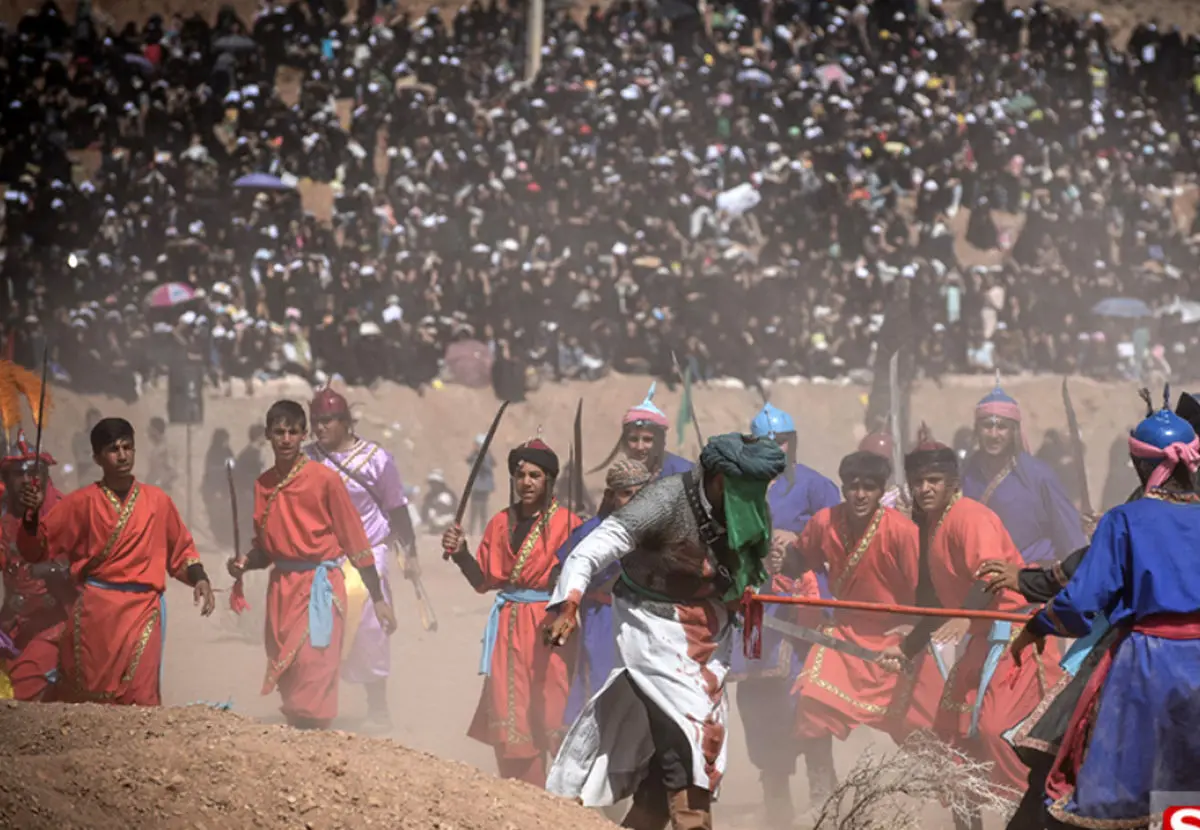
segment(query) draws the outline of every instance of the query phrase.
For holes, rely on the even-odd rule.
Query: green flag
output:
[[[690,362],[683,371],[683,394],[677,417],[677,447],[683,447],[684,438],[689,421],[693,419],[691,388],[691,367]]]

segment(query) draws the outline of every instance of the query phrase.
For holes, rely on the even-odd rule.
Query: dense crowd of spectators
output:
[[[450,17],[433,10],[420,20],[367,0],[351,16],[341,0],[296,0],[243,21],[227,7],[212,20],[153,17],[142,25],[112,26],[82,2],[73,21],[48,2],[0,36],[0,165],[6,334],[17,359],[36,366],[48,341],[57,375],[83,390],[132,395],[180,361],[198,361],[218,384],[289,372],[369,384],[383,378],[419,387],[439,378],[494,385],[504,397],[519,398],[533,377],[594,377],[611,370],[671,375],[673,353],[703,378],[868,377],[881,356],[906,345],[914,372],[1081,372],[1104,378],[1186,368],[1200,351],[1199,216],[1193,207],[1200,135],[1200,40],[1148,22],[1117,44],[1100,15],[1078,18],[1038,3],[1024,10],[979,0],[969,21],[948,20],[939,3],[743,0],[697,9],[684,0],[622,0],[581,20],[549,5],[540,72],[527,84],[524,4],[469,4]],[[329,223],[314,216],[323,191],[334,193]],[[276,84],[287,67],[298,83]]]

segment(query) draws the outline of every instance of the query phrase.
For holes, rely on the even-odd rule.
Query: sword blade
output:
[[[231,510],[234,552],[235,559],[240,558],[240,531],[238,517],[238,509],[235,480],[235,460],[230,458],[225,462]]]
[[[856,657],[869,662],[876,661],[880,653],[834,637],[823,632],[793,624],[766,614],[763,619],[763,626],[794,640],[798,640],[818,645]]]
[[[899,348],[892,355],[889,361],[889,412],[890,428],[893,446],[892,450],[893,476],[900,490],[903,500],[908,504],[909,498],[906,477],[904,473],[904,468],[902,438],[902,426],[900,422],[900,398],[899,377],[898,372]]]
[[[574,459],[571,471],[571,479],[570,483],[572,502],[569,506],[571,511],[576,515],[580,514],[586,501],[583,473],[583,450],[582,421],[583,399],[579,398],[573,428],[573,446],[572,450]]]
[[[488,454],[494,436],[509,402],[505,401],[501,405],[492,422],[483,442],[479,448],[475,461],[471,469],[455,515],[455,525],[461,525],[474,484],[485,458]]]
[[[416,575],[412,579],[413,588],[418,602],[418,609],[423,629],[428,632],[436,632],[438,628],[437,618],[420,576]]]
[[[1079,479],[1079,484],[1081,491],[1081,505],[1084,514],[1089,516],[1093,513],[1089,489],[1084,456],[1084,447],[1078,422],[1069,391],[1067,378],[1064,376],[1062,384],[1062,396],[1068,424],[1070,441]]]

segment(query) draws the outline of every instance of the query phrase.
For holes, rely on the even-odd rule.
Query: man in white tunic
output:
[[[592,807],[607,806],[633,795],[633,805],[622,826],[639,830],[702,830],[712,827],[710,804],[725,770],[728,705],[725,690],[732,640],[731,617],[746,587],[763,583],[771,533],[766,494],[770,481],[784,470],[787,457],[773,441],[733,433],[712,438],[701,453],[700,468],[654,482],[584,539],[568,556],[548,609],[559,612],[548,621],[544,634],[549,645],[563,645],[578,625],[578,605],[595,575],[619,560],[622,570],[612,594],[618,665],[569,730],[548,777],[547,789]]]

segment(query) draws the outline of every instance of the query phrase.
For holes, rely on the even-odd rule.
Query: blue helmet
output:
[[[1189,444],[1197,438],[1196,431],[1187,420],[1164,408],[1146,417],[1131,433],[1132,437],[1138,441],[1162,450],[1175,443]]]
[[[785,412],[767,403],[751,422],[750,429],[751,434],[756,437],[774,439],[777,435],[796,432],[796,428],[792,417]]]

